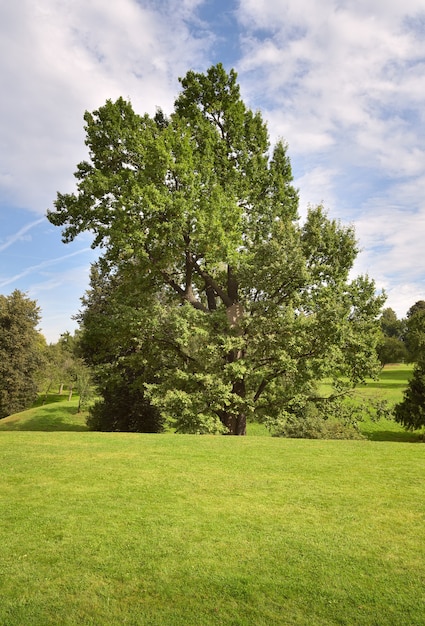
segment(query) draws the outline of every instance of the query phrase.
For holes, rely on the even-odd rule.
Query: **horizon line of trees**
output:
[[[419,300],[409,308],[405,318],[398,319],[397,315],[393,309],[389,307],[383,309],[380,319],[381,336],[378,342],[377,349],[378,356],[382,367],[391,363],[400,363],[404,362],[409,363],[417,362],[425,348],[422,337],[424,331],[423,326],[423,316],[425,312],[425,300]]]

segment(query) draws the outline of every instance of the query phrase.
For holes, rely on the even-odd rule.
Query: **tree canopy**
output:
[[[384,366],[389,363],[393,363],[402,362],[408,360],[408,351],[405,344],[405,337],[406,325],[405,320],[399,320],[395,312],[392,308],[385,308],[380,318],[381,334],[377,347],[378,356],[382,366]]]
[[[396,405],[395,410],[395,419],[409,430],[414,430],[425,426],[425,301],[420,300],[411,306],[407,314],[405,338],[410,360],[416,363],[415,364],[412,377],[407,388],[404,393],[403,401]]]
[[[8,296],[0,295],[0,419],[26,408],[36,399],[37,391],[37,383],[36,379],[43,357],[43,352],[45,348],[45,340],[36,328],[39,321],[39,309],[35,301],[30,300],[18,289]]]
[[[425,354],[425,301],[420,300],[410,307],[407,313],[405,339],[409,355],[410,361],[416,362],[421,361]]]
[[[322,206],[311,208],[303,224],[298,218],[298,198],[284,141],[270,147],[267,128],[259,112],[253,112],[242,102],[236,73],[218,64],[203,74],[190,71],[180,80],[182,88],[170,117],[159,111],[152,117],[135,113],[130,103],[121,98],[85,115],[86,142],[90,158],[76,166],[77,192],[58,195],[54,209],[48,212],[48,220],[62,228],[64,242],[72,241],[78,234],[89,230],[103,253],[81,316],[86,347],[105,376],[117,375],[117,368],[131,368],[133,388],[160,413],[162,421],[184,432],[225,432],[244,435],[247,419],[259,419],[272,424],[298,413],[306,403],[314,403],[325,412],[342,392],[377,371],[376,346],[383,297],[375,293],[374,282],[364,275],[350,281],[349,274],[358,251],[354,231],[329,218]],[[327,400],[318,392],[317,383],[325,377],[333,379],[334,393]]]

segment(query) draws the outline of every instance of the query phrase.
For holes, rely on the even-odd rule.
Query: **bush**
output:
[[[334,418],[326,419],[318,415],[308,415],[301,417],[292,415],[287,418],[283,427],[279,432],[275,432],[274,436],[293,438],[322,439],[362,439],[363,437],[356,427],[351,424],[347,424]]]
[[[364,439],[358,428],[358,423],[363,421],[366,416],[373,421],[378,421],[383,418],[391,419],[392,415],[391,407],[385,401],[372,399],[361,402],[356,401],[349,397],[343,398],[327,399],[317,404],[311,401],[304,402],[300,401],[292,404],[291,411],[281,416],[279,420],[268,426],[274,436],[294,438],[325,439]]]

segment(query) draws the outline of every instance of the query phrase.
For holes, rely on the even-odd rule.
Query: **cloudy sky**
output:
[[[80,298],[88,286],[89,266],[98,253],[90,249],[91,237],[84,235],[72,244],[62,244],[60,229],[50,225],[44,214],[52,207],[57,192],[73,191],[75,165],[86,156],[83,126],[83,111],[99,108],[107,98],[128,97],[137,112],[153,114],[158,106],[170,113],[179,88],[178,78],[191,69],[201,71],[218,62],[237,70],[243,99],[252,108],[261,110],[272,139],[287,139],[296,184],[300,191],[302,216],[309,204],[324,203],[331,216],[354,224],[362,251],[356,263],[355,273],[368,273],[387,294],[387,302],[401,318],[415,301],[425,298],[425,6],[421,0],[113,0],[0,0],[0,293],[7,294],[18,288],[37,301],[42,311],[41,329],[48,341],[56,341],[62,332],[76,328],[72,316],[80,308]]]

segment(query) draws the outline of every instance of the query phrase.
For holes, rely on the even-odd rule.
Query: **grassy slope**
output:
[[[74,396],[69,402],[66,395],[51,394],[47,399],[47,403],[43,405],[39,402],[32,408],[10,416],[0,420],[0,431],[20,430],[31,431],[88,431],[85,421],[87,413],[83,412],[77,414],[78,402],[78,397]]]
[[[186,626],[357,625],[399,626],[424,624],[425,563],[423,477],[425,449],[422,445],[363,441],[310,441],[251,437],[245,438],[78,433],[2,432],[0,436],[1,481],[0,570],[0,624],[9,626],[86,625]]]

